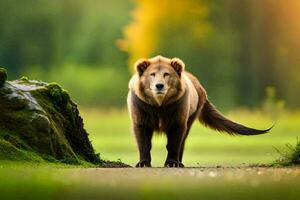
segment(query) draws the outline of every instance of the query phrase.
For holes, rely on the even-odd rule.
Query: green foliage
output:
[[[130,4],[126,1],[117,0],[102,2],[92,0],[82,1],[75,0],[71,2],[56,0],[52,1],[30,0],[21,3],[14,0],[10,1],[4,0],[0,2],[0,36],[1,40],[0,51],[0,56],[1,64],[7,65],[11,75],[11,79],[18,77],[18,75],[32,66],[38,66],[38,70],[43,72],[43,75],[36,78],[41,80],[44,75],[47,78],[48,71],[54,66],[60,66],[66,62],[72,62],[88,66],[92,70],[91,68],[101,68],[105,65],[111,67],[120,68],[125,67],[126,55],[118,50],[114,43],[117,38],[121,36],[121,29],[123,24],[127,23],[129,16],[128,12],[130,8]],[[51,81],[60,81],[58,77],[65,74],[56,75]],[[81,97],[82,91],[81,89],[76,95],[85,100],[85,97]],[[94,99],[95,92],[87,97],[90,99]],[[77,74],[75,78],[81,78],[80,74]],[[73,88],[72,91],[77,91],[78,88]],[[10,9],[10,14],[6,11]],[[119,12],[119,16],[114,14]],[[113,101],[117,101],[115,96]],[[84,83],[88,85],[88,81]],[[89,86],[93,87],[93,83]],[[94,101],[94,104],[99,102]],[[27,74],[31,77],[31,74]]]
[[[286,144],[286,148],[284,150],[280,150],[276,148],[276,149],[280,156],[280,158],[275,161],[274,164],[274,165],[289,166],[300,165],[300,142],[297,138],[297,142],[295,146],[294,146],[290,144]]]
[[[0,51],[0,55],[1,65],[7,66],[11,74],[12,79],[17,78],[28,66],[37,65],[44,69],[48,69],[66,62],[71,62],[84,65],[102,66],[105,65],[122,68],[126,62],[127,57],[125,53],[119,51],[115,44],[115,40],[121,37],[121,32],[122,28],[129,20],[129,12],[132,6],[129,0],[117,0],[107,1],[87,0],[83,1],[79,0],[70,1],[52,0],[28,0],[21,2],[14,0],[0,0],[0,36],[1,40]]]
[[[90,0],[75,0],[71,1],[53,0],[27,0],[21,2],[17,0],[0,0],[0,65],[7,66],[10,72],[10,79],[15,79],[25,71],[30,78],[43,79],[50,74],[49,81],[62,82],[62,86],[72,93],[77,102],[84,105],[111,106],[124,106],[128,77],[128,73],[125,69],[129,59],[131,72],[133,62],[140,57],[148,57],[160,54],[169,57],[181,57],[185,62],[188,70],[194,73],[201,81],[207,90],[211,100],[221,108],[226,110],[239,106],[257,107],[259,103],[263,101],[266,87],[271,86],[275,88],[279,99],[284,99],[287,108],[300,107],[298,99],[300,92],[298,88],[300,75],[298,54],[300,47],[298,36],[300,32],[300,26],[298,22],[300,7],[300,2],[294,0],[287,3],[283,0],[277,2],[266,0],[262,3],[251,0],[238,1],[196,0],[177,1],[165,0],[159,2],[150,0],[112,0],[108,1]],[[77,80],[72,82],[69,74],[70,64],[74,70],[78,69],[78,74],[74,72],[70,73]],[[119,49],[127,51],[122,53]],[[39,77],[34,75],[40,73]]]
[[[43,80],[49,82],[56,81],[60,83],[60,85],[67,89],[72,95],[73,100],[80,105],[91,106],[109,107],[116,106],[122,106],[126,103],[126,99],[128,88],[127,86],[130,75],[127,68],[101,67],[94,67],[83,65],[69,64],[65,64],[54,68],[49,71],[42,70],[36,66],[27,69],[25,73],[29,75],[31,79]]]

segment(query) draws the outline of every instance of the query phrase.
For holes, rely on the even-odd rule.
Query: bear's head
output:
[[[181,78],[185,67],[184,62],[177,58],[170,59],[161,56],[157,56],[149,59],[141,59],[136,62],[135,67],[136,72],[139,78],[138,85],[139,83],[139,93],[146,102],[150,104],[160,106],[165,105],[177,99],[181,95],[182,97],[183,91],[183,87]]]

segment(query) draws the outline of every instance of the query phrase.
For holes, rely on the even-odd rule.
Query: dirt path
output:
[[[80,174],[80,178],[84,178],[88,179],[92,178],[93,181],[100,182],[104,181],[106,183],[115,181],[120,182],[125,182],[130,183],[131,181],[136,182],[141,182],[150,181],[157,182],[177,180],[186,181],[204,181],[218,179],[230,181],[231,180],[237,181],[238,180],[243,180],[258,179],[262,181],[266,178],[271,181],[281,181],[287,179],[298,179],[300,184],[300,167],[279,168],[263,167],[204,167],[202,168],[181,168],[177,169],[169,168],[146,168],[142,169],[138,168],[121,168],[117,169],[113,168],[79,169],[71,169],[70,173],[77,177],[76,173]]]
[[[137,200],[152,199],[156,200],[163,199],[205,199],[203,200],[216,199],[229,200],[236,199],[263,200],[270,199],[274,200],[287,199],[295,200],[300,198],[299,187],[300,189],[300,167],[282,168],[252,167],[206,167],[202,168],[185,168],[181,169],[163,168],[148,168],[144,169],[130,168],[73,168],[19,169],[15,170],[9,169],[2,171],[1,179],[3,184],[0,183],[0,194],[6,194],[7,199],[13,199],[12,195],[19,197],[35,195],[37,199],[124,199]]]

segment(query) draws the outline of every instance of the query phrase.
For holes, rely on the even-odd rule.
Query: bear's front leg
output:
[[[177,126],[172,126],[167,132],[167,139],[168,139],[167,143],[167,147],[168,153],[166,161],[164,166],[167,167],[183,167],[183,165],[180,161],[179,159],[181,146],[184,134],[186,130],[186,128],[184,125],[180,126],[176,125]]]
[[[136,139],[138,146],[140,159],[138,163],[137,162],[136,167],[151,167],[151,153],[150,153],[152,145],[151,142],[152,137],[153,133],[154,130],[144,125],[134,125],[134,131],[136,138]]]

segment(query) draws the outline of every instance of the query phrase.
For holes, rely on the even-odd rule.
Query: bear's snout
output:
[[[164,88],[164,84],[159,83],[155,85],[155,86],[158,91],[160,91]]]

